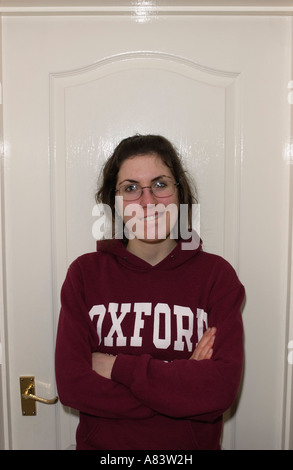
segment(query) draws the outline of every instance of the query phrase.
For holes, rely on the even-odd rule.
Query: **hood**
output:
[[[199,237],[196,232],[193,231],[189,240],[178,240],[177,244],[170,254],[160,262],[153,266],[137,256],[128,251],[122,240],[118,239],[101,240],[97,241],[97,251],[100,252],[107,253],[117,259],[118,262],[126,267],[126,268],[138,271],[143,271],[160,270],[164,271],[176,268],[195,256],[202,250],[202,241]]]

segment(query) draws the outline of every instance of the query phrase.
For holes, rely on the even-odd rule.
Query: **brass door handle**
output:
[[[34,376],[20,376],[20,390],[21,398],[22,416],[34,416],[37,414],[36,407],[36,402],[38,402],[49,405],[55,404],[58,400],[57,396],[51,399],[48,399],[40,397],[35,394],[35,380]]]
[[[58,400],[58,396],[52,399],[47,399],[34,395],[34,385],[32,384],[30,384],[26,389],[22,395],[24,399],[30,399],[46,404],[55,404]]]

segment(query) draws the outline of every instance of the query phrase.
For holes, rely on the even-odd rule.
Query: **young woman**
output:
[[[187,204],[190,216],[194,200],[187,178],[175,149],[168,140],[160,136],[136,136],[122,140],[104,167],[102,186],[96,196],[97,201],[110,205],[113,217],[123,217],[123,239],[116,238],[100,241],[96,252],[81,256],[70,266],[61,293],[61,306],[56,348],[56,374],[59,397],[63,404],[79,410],[80,422],[77,431],[77,449],[106,450],[169,450],[220,449],[222,415],[234,402],[241,378],[243,355],[243,328],[240,308],[244,297],[244,289],[232,267],[221,257],[203,252],[201,243],[193,243],[196,238],[191,236],[189,248],[177,232],[179,225],[174,218],[180,219],[182,206]]]

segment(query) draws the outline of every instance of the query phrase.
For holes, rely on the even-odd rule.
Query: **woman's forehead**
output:
[[[153,154],[145,154],[143,155],[139,155],[126,159],[121,165],[118,175],[118,180],[122,180],[128,178],[136,181],[140,181],[140,179],[149,179],[151,180],[160,175],[172,176],[170,168],[164,163],[159,155]]]

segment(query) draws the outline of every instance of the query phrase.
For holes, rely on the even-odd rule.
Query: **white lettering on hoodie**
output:
[[[191,338],[194,333],[194,320],[197,320],[197,337],[199,342],[203,334],[204,328],[208,328],[208,317],[206,312],[202,309],[197,308],[196,316],[189,307],[184,306],[174,305],[173,312],[170,306],[165,303],[158,303],[153,307],[152,302],[135,302],[133,305],[133,313],[131,313],[132,307],[131,303],[119,303],[109,302],[108,309],[102,304],[93,306],[89,313],[91,320],[96,322],[97,333],[99,338],[99,344],[112,347],[116,341],[115,346],[126,346],[127,342],[127,338],[123,333],[123,321],[128,314],[134,315],[134,320],[133,333],[130,339],[130,346],[137,347],[141,347],[143,343],[143,332],[145,320],[145,316],[153,316],[153,343],[157,349],[166,349],[172,344],[172,338],[174,338],[174,350],[179,351],[183,351],[186,345],[189,352],[193,352],[193,346]],[[102,331],[103,323],[106,313],[110,314],[111,322],[111,327],[107,335],[103,338]],[[172,331],[171,315],[176,316],[176,331]],[[116,315],[119,310],[119,316]],[[164,337],[161,336],[164,331]]]

